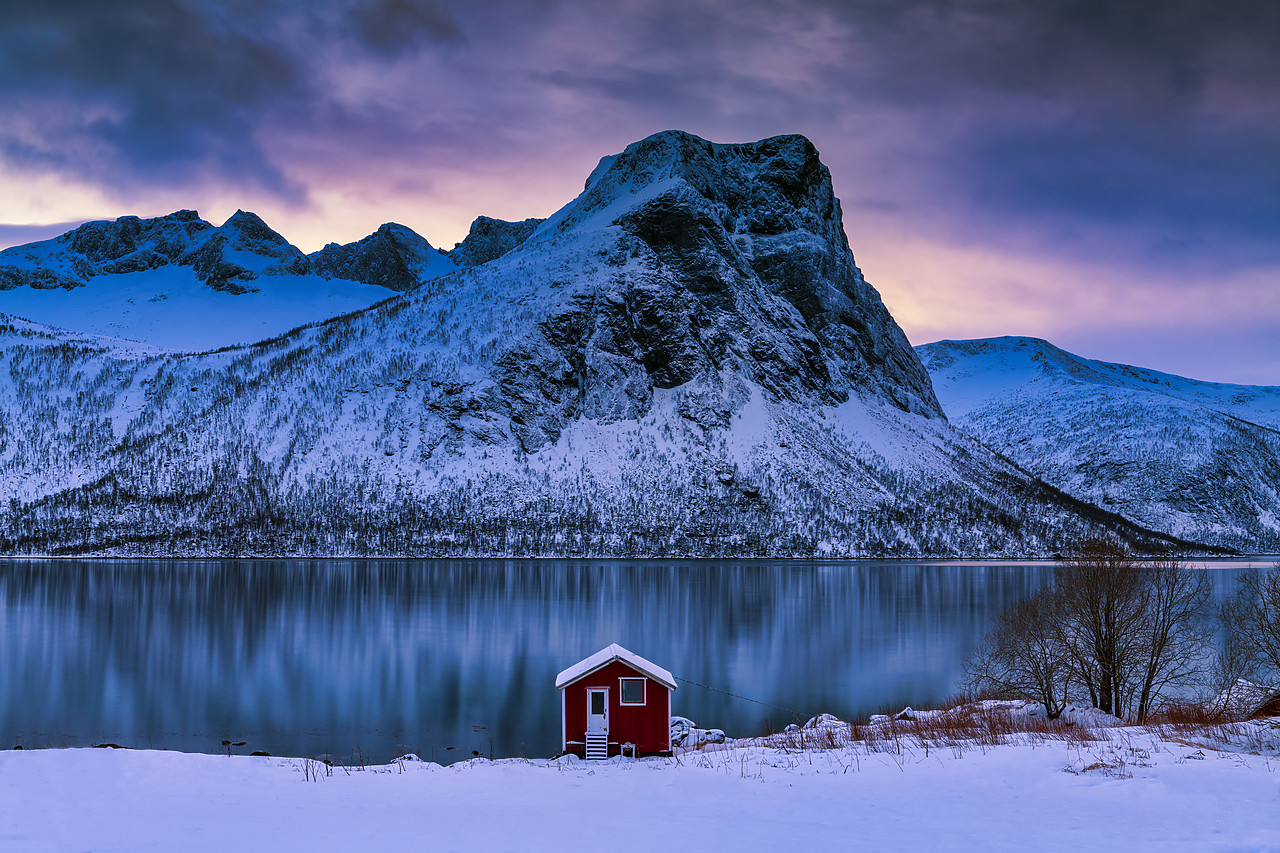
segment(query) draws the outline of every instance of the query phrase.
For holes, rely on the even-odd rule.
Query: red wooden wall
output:
[[[567,751],[581,755],[584,749],[587,709],[587,687],[608,687],[609,755],[617,755],[621,744],[629,742],[635,744],[638,754],[670,753],[669,690],[666,686],[647,677],[620,660],[616,660],[566,686],[561,692],[564,705],[564,739]],[[620,678],[644,677],[646,681],[645,705],[622,705]]]

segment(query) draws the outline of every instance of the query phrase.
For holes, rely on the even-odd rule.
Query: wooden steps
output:
[[[608,758],[608,735],[603,733],[601,734],[587,733],[585,736],[585,760],[604,760]]]

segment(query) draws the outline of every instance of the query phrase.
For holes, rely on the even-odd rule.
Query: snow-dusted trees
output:
[[[1132,557],[1120,543],[1109,539],[1088,539],[1076,543],[1055,574],[1054,587],[1006,610],[985,643],[966,663],[967,687],[978,692],[1022,696],[1040,701],[1051,719],[1058,715],[1069,691],[1077,691],[1094,705],[1111,714],[1143,720],[1166,698],[1189,685],[1203,672],[1213,628],[1212,591],[1206,575],[1175,560],[1142,561]]]

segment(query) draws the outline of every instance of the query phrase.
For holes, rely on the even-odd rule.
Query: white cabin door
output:
[[[587,688],[587,724],[586,733],[591,734],[608,734],[608,699],[608,688]]]

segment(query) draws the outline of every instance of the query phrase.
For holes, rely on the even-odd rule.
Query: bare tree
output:
[[[1212,589],[1205,574],[1176,560],[1141,561],[1133,557],[1122,544],[1110,539],[1089,539],[1076,544],[1056,574],[1063,639],[1076,679],[1099,708],[1120,718],[1131,714],[1141,723],[1171,691],[1186,687],[1208,669],[1207,648],[1212,635]]]
[[[1000,615],[996,625],[984,642],[965,662],[965,688],[971,692],[1006,697],[1028,697],[1040,702],[1049,720],[1057,719],[1064,709],[1071,670],[1063,656],[1056,624],[1056,595],[1054,589],[1045,589],[1029,599],[1009,605]]]
[[[1230,712],[1235,708],[1237,695],[1242,685],[1253,675],[1255,667],[1251,659],[1252,654],[1243,641],[1240,632],[1232,629],[1234,619],[1233,608],[1237,605],[1234,598],[1222,603],[1219,614],[1219,622],[1223,629],[1221,640],[1211,663],[1209,684],[1213,692],[1218,698],[1217,711]]]
[[[1235,651],[1240,660],[1237,668],[1242,675],[1255,679],[1280,681],[1280,563],[1264,573],[1248,572],[1239,579],[1236,592],[1223,608],[1223,621],[1228,635],[1227,648]]]
[[[1141,597],[1137,563],[1120,544],[1108,539],[1088,539],[1074,545],[1055,573],[1055,586],[1058,592],[1058,620],[1063,649],[1073,672],[1073,680],[1088,692],[1091,703],[1107,713],[1123,716],[1126,683],[1125,674],[1136,651],[1134,647]]]
[[[1147,563],[1140,568],[1143,599],[1136,650],[1131,676],[1137,695],[1133,709],[1138,722],[1145,720],[1168,690],[1189,684],[1204,673],[1208,660],[1206,653],[1214,633],[1212,588],[1204,571],[1188,567],[1178,561],[1167,560]]]
[[[1213,627],[1212,589],[1204,573],[1174,560],[1143,561],[1131,556],[1121,543],[1107,539],[1079,541],[1056,571],[1054,587],[1006,610],[984,644],[966,663],[966,686],[976,691],[1029,697],[1041,702],[1052,719],[1060,714],[1070,690],[1086,692],[1092,704],[1113,715],[1145,720],[1169,694],[1188,687],[1209,667],[1208,647]]]

